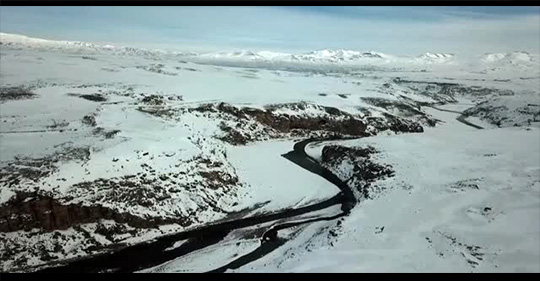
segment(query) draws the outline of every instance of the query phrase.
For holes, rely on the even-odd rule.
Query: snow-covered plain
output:
[[[218,221],[238,212],[247,216],[309,205],[333,197],[339,190],[321,177],[304,170],[283,157],[300,138],[282,134],[276,139],[252,142],[245,145],[232,145],[219,140],[221,119],[191,110],[202,104],[224,102],[239,107],[263,108],[269,105],[304,102],[363,116],[397,115],[417,121],[416,117],[367,100],[378,97],[399,104],[433,103],[450,97],[458,102],[430,108],[422,105],[421,113],[440,122],[433,128],[425,125],[423,134],[378,133],[374,137],[330,143],[349,146],[374,146],[378,151],[376,161],[393,167],[396,176],[376,182],[385,190],[374,198],[363,200],[341,221],[317,222],[279,233],[289,240],[273,252],[234,271],[339,271],[409,271],[540,272],[540,69],[537,55],[520,52],[483,55],[472,61],[464,61],[452,54],[428,53],[407,58],[372,52],[341,50],[323,50],[300,54],[240,51],[230,53],[188,54],[64,41],[52,41],[0,33],[0,88],[26,88],[35,95],[30,99],[0,100],[0,207],[14,199],[18,193],[40,193],[77,206],[101,206],[118,213],[164,220],[158,228],[127,228],[111,236],[94,233],[98,227],[110,228],[120,223],[104,220],[75,226],[44,233],[40,229],[0,232],[0,271],[14,271],[45,263],[43,251],[60,260],[98,252],[115,243],[134,243]],[[236,237],[233,232],[222,242],[154,268],[149,272],[207,271],[222,266],[257,247],[258,239]],[[313,105],[302,111],[279,107],[274,114],[311,118],[327,114]],[[431,91],[445,83],[452,83],[468,89],[491,89],[473,94]],[[9,176],[21,174],[37,160],[44,175],[37,178],[19,178],[15,183]],[[306,152],[318,159],[325,142],[306,148]],[[463,111],[468,122],[486,128],[480,131],[455,120]],[[94,241],[89,246],[81,232],[89,234]],[[180,216],[188,222],[173,221]]]
[[[451,113],[432,111],[433,115],[447,122],[422,134],[382,136],[338,143],[348,146],[373,146],[381,151],[377,156],[377,161],[393,166],[397,176],[376,183],[387,189],[375,199],[363,201],[344,221],[339,231],[339,236],[330,245],[327,240],[307,232],[271,255],[237,270],[241,272],[264,271],[285,272],[540,272],[540,150],[540,131],[536,128],[510,128],[478,130],[456,122]],[[316,158],[319,146],[311,148]],[[335,223],[327,223],[326,227],[337,227]],[[307,246],[306,241],[316,245]]]

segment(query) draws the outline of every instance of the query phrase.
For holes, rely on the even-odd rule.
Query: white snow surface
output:
[[[397,176],[376,183],[388,188],[386,192],[375,199],[361,202],[344,221],[340,235],[331,247],[321,236],[307,232],[280,251],[239,269],[239,272],[266,271],[275,272],[540,272],[540,171],[540,130],[536,128],[512,128],[477,130],[456,122],[451,113],[433,111],[432,114],[446,121],[445,125],[429,130],[423,134],[384,136],[339,142],[343,145],[354,146],[372,145],[382,152],[376,155],[378,162],[392,165]],[[289,254],[282,258],[278,257],[285,252]],[[315,247],[306,245],[316,243]]]
[[[229,151],[229,159],[236,170],[237,174],[251,186],[245,190],[246,194],[240,197],[242,202],[249,205],[248,202],[258,203],[263,202],[270,202],[264,207],[270,209],[283,209],[289,207],[298,207],[315,203],[334,196],[339,192],[339,189],[319,176],[311,173],[305,173],[303,169],[281,156],[283,154],[291,150],[294,144],[294,141],[267,141],[253,144],[243,147],[232,147]]]
[[[488,54],[473,61],[464,61],[451,54],[428,53],[415,57],[399,57],[381,53],[344,50],[320,50],[303,54],[239,51],[198,54],[174,53],[94,43],[44,40],[0,32],[0,87],[29,87],[36,95],[33,99],[12,100],[0,103],[0,165],[19,159],[46,157],[70,148],[89,148],[88,159],[60,160],[49,175],[36,182],[25,181],[13,186],[0,181],[0,205],[12,199],[18,191],[42,190],[59,196],[72,195],[74,203],[101,205],[140,216],[197,215],[192,228],[226,218],[225,212],[206,207],[213,201],[219,209],[231,212],[248,209],[250,215],[320,202],[337,194],[337,188],[319,177],[300,168],[281,156],[291,150],[296,139],[291,138],[256,142],[243,146],[231,146],[216,139],[219,121],[189,113],[179,113],[171,118],[156,116],[138,110],[142,106],[147,110],[179,109],[212,102],[225,102],[238,106],[261,108],[267,105],[298,102],[335,107],[354,114],[367,111],[374,117],[390,111],[366,103],[360,98],[373,97],[396,101],[406,97],[418,102],[434,102],[433,98],[409,87],[392,82],[397,76],[405,80],[447,83],[514,91],[510,96],[496,94],[484,97],[458,97],[458,103],[438,107],[461,112],[479,103],[505,109],[494,113],[505,120],[500,129],[484,117],[473,116],[466,119],[486,129],[478,130],[456,121],[457,114],[423,107],[424,112],[443,122],[418,134],[385,134],[359,140],[322,143],[358,146],[371,145],[378,149],[375,161],[393,166],[396,176],[376,182],[387,189],[374,199],[361,201],[338,227],[336,221],[315,223],[279,233],[290,240],[268,255],[235,271],[312,272],[393,272],[397,271],[500,272],[540,272],[540,123],[526,124],[540,104],[540,69],[537,55],[521,53]],[[158,181],[159,174],[181,173],[175,181],[162,183],[172,196],[145,207],[112,200],[99,190],[90,191],[74,188],[77,183],[144,173]],[[237,247],[238,238],[232,235],[221,243],[148,270],[154,272],[203,271],[218,267],[256,248],[258,241],[246,239]],[[79,256],[83,236],[72,228],[40,235],[38,230],[0,233],[0,241],[30,247],[44,242],[50,252],[57,243],[53,234],[61,233],[67,241],[60,259]],[[199,173],[217,171],[238,177],[238,184],[216,188],[200,188],[204,179]],[[187,228],[176,224],[139,232],[135,237],[121,237],[126,244],[144,241]],[[302,113],[283,107],[276,112],[293,116],[320,116],[322,111],[309,105]],[[143,106],[140,100],[152,94],[165,96],[165,104]],[[29,257],[29,265],[42,265],[34,250],[19,253],[15,258]],[[84,100],[80,95],[97,93],[107,97],[106,103]],[[306,148],[309,154],[320,160],[322,144]],[[93,131],[99,126],[106,132],[120,130],[111,139]],[[88,115],[95,115],[96,127],[85,125],[81,120]],[[0,261],[0,270],[9,271],[15,261]],[[105,245],[112,243],[98,234],[95,239]],[[84,224],[84,229],[93,230],[97,224]],[[329,230],[335,230],[339,235],[330,237]],[[158,173],[152,176],[145,164]]]

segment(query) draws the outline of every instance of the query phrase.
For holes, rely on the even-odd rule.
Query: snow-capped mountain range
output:
[[[324,64],[344,64],[367,63],[374,64],[383,63],[398,62],[439,63],[448,62],[456,57],[452,54],[435,54],[429,53],[423,54],[417,57],[400,57],[373,51],[337,50],[318,50],[305,53],[295,54],[281,53],[266,51],[253,52],[244,50],[240,51],[224,52],[217,52],[202,54],[197,57],[200,59],[207,59],[225,61],[239,60],[244,61],[275,62],[303,63]]]
[[[116,46],[108,44],[104,44],[76,41],[69,41],[61,40],[61,41],[36,38],[16,34],[0,33],[0,45],[15,48],[23,48],[40,49],[54,51],[62,51],[76,53],[83,53],[87,54],[98,53],[110,53],[120,55],[154,56],[165,55],[194,55],[193,53],[169,52],[155,49],[151,50],[126,46]]]
[[[330,64],[342,64],[346,65],[363,64],[385,64],[389,63],[418,64],[454,64],[457,60],[456,54],[447,53],[434,53],[428,52],[414,57],[397,56],[371,51],[339,50],[318,50],[305,53],[295,54],[261,51],[256,52],[247,50],[225,51],[206,53],[180,52],[174,52],[155,49],[149,49],[76,41],[60,41],[35,38],[16,34],[0,33],[0,45],[11,48],[25,48],[38,49],[46,51],[58,51],[81,54],[97,54],[104,53],[128,56],[145,56],[150,57],[169,56],[180,57],[206,62],[212,61],[229,62],[254,62],[287,63]],[[510,65],[535,63],[539,61],[532,55],[525,52],[513,52],[511,53],[486,53],[477,60],[483,63],[511,64]]]
[[[417,60],[438,63],[442,63],[449,62],[455,60],[456,56],[454,54],[436,53],[430,53],[428,52],[418,56]]]
[[[504,63],[517,64],[527,62],[533,62],[534,60],[532,56],[528,53],[526,52],[514,52],[510,53],[487,53],[480,57],[483,62],[490,63],[499,63],[503,62]]]

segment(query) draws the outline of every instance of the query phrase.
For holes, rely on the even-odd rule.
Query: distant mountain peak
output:
[[[22,47],[46,50],[57,50],[72,53],[113,53],[119,55],[155,56],[156,55],[170,54],[175,55],[186,55],[179,52],[170,53],[160,50],[149,50],[141,48],[119,46],[115,46],[110,44],[104,44],[76,41],[55,40],[51,40],[29,37],[24,35],[4,33],[0,33],[0,44],[5,46]]]
[[[419,58],[436,59],[451,59],[455,58],[455,54],[451,53],[435,53],[427,52],[425,53],[420,55]]]
[[[323,49],[300,53],[284,53],[268,51],[235,50],[214,52],[201,54],[190,52],[189,53],[140,48],[78,41],[52,40],[37,38],[16,34],[0,33],[0,45],[15,48],[26,48],[80,54],[108,54],[134,56],[145,56],[153,58],[167,56],[189,58],[193,60],[208,63],[225,63],[229,64],[256,63],[324,65],[371,65],[392,63],[397,64],[413,64],[418,65],[427,64],[454,64],[458,62],[454,53],[447,53],[426,52],[415,57],[405,57],[395,56],[373,51],[363,51],[343,49]],[[484,53],[477,62],[487,64],[527,65],[532,66],[538,61],[538,57],[522,51],[507,53]]]
[[[528,52],[522,51],[514,51],[516,52],[506,53],[485,53],[485,54],[481,56],[481,60],[488,63],[497,63],[495,62],[504,63],[511,63],[528,62],[532,62],[533,60],[532,56]]]

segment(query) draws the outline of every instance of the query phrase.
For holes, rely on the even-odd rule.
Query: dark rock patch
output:
[[[465,86],[460,84],[454,83],[433,82],[404,80],[398,77],[393,80],[394,83],[403,85],[421,95],[423,95],[431,98],[438,102],[447,103],[452,103],[457,102],[456,96],[466,96],[475,98],[496,95],[514,95],[513,91],[471,86]]]
[[[352,114],[333,107],[324,106],[302,102],[296,103],[266,105],[263,109],[246,107],[240,108],[225,103],[211,104],[205,104],[187,110],[192,112],[199,113],[208,118],[218,118],[224,120],[218,125],[225,135],[217,138],[236,145],[242,145],[254,141],[272,138],[295,137],[356,136],[367,136],[373,134],[365,131],[370,124],[376,131],[389,130],[397,132],[423,132],[423,127],[417,122],[405,119],[389,114],[384,113],[382,117],[374,117],[357,114]],[[285,112],[294,112],[297,114],[290,114]]]
[[[49,155],[39,158],[22,157],[16,156],[13,161],[3,163],[0,167],[0,188],[16,188],[20,187],[22,183],[31,183],[32,185],[36,183],[41,179],[48,176],[57,170],[57,166],[59,162],[74,160],[78,160],[87,161],[90,156],[90,151],[88,147],[68,147]]]
[[[97,124],[96,119],[94,114],[91,114],[84,116],[81,121],[83,124],[88,125],[92,127],[95,127]]]
[[[151,94],[153,95],[146,96],[140,100],[142,101],[140,102],[150,105],[161,105],[165,104],[165,101],[163,96],[159,95]]]
[[[366,135],[365,131],[366,127],[360,118],[351,114],[342,111],[336,108],[313,105],[305,103],[279,104],[266,106],[264,109],[252,108],[240,108],[224,103],[217,104],[205,104],[193,109],[196,112],[218,114],[222,118],[226,120],[230,120],[236,123],[235,127],[222,122],[220,126],[225,135],[222,139],[231,143],[241,145],[251,141],[255,141],[261,139],[260,137],[268,136],[273,133],[275,137],[281,137],[287,134],[295,136],[304,136],[308,135],[312,132],[322,132],[346,135],[361,136]],[[313,107],[321,113],[319,116],[306,116],[301,114],[309,107]],[[297,115],[291,115],[279,112],[282,109],[293,110],[300,113]],[[254,132],[256,124],[262,125],[262,132]]]
[[[137,69],[142,69],[147,71],[156,73],[170,76],[174,76],[178,75],[177,73],[165,71],[164,69],[165,65],[163,64],[150,64],[152,65],[144,66],[136,66]]]
[[[52,129],[61,128],[69,126],[69,122],[66,121],[56,122],[56,120],[53,120],[53,124],[51,125],[46,126],[47,128]]]
[[[92,130],[92,134],[96,136],[102,136],[107,139],[109,139],[114,138],[117,134],[121,132],[122,131],[114,129],[112,130],[106,130],[105,128],[101,127],[97,127]]]
[[[536,104],[527,103],[513,109],[509,108],[503,104],[504,105],[498,105],[497,101],[488,100],[478,104],[475,106],[468,109],[463,112],[463,117],[474,116],[486,121],[499,127],[512,126],[529,126],[533,123],[537,123],[540,122],[540,107]]]
[[[354,190],[355,190],[364,198],[372,198],[381,190],[373,185],[376,180],[394,176],[394,171],[390,165],[383,165],[376,163],[371,159],[371,155],[377,153],[376,149],[370,146],[365,148],[353,147],[348,147],[337,145],[329,145],[324,147],[322,151],[321,162],[323,166],[333,171]],[[342,164],[348,164],[343,167],[352,167],[351,170],[342,171]]]
[[[383,98],[367,97],[362,98],[362,100],[367,103],[372,105],[386,109],[389,112],[395,115],[406,118],[410,118],[429,126],[435,126],[439,120],[432,118],[422,111],[420,109],[420,104],[412,105],[407,101],[392,100]]]
[[[172,219],[149,217],[145,218],[113,210],[109,208],[97,205],[88,206],[81,204],[76,204],[66,203],[61,199],[56,199],[49,196],[43,195],[23,193],[18,193],[15,197],[0,206],[0,232],[9,232],[21,230],[29,230],[33,228],[39,228],[46,231],[63,230],[78,225],[88,223],[97,222],[103,219],[112,220],[119,223],[125,223],[131,226],[141,228],[154,228],[160,225],[176,223],[183,225],[189,225],[189,219],[184,218]]]
[[[481,179],[469,179],[465,180],[457,181],[449,186],[451,191],[453,192],[457,192],[461,191],[462,192],[470,190],[479,190],[480,188],[479,184],[481,181]]]
[[[29,89],[24,87],[0,87],[0,103],[4,103],[8,101],[19,100],[30,99],[35,98],[38,96]]]
[[[107,99],[104,95],[100,93],[90,94],[82,94],[70,93],[67,95],[72,96],[79,97],[90,101],[99,102],[103,102],[107,101]]]
[[[184,70],[194,72],[199,72],[202,70],[191,68],[175,67],[176,70]]]

